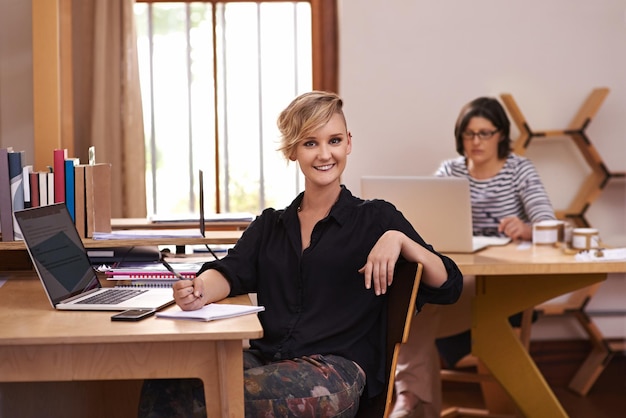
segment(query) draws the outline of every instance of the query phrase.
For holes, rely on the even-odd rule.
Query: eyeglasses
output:
[[[462,134],[463,139],[468,140],[473,140],[475,136],[476,137],[477,137],[481,140],[487,140],[493,137],[499,130],[497,128],[496,130],[490,131],[481,131],[477,132],[469,131],[464,131]]]

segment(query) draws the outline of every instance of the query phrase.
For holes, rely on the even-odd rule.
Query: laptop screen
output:
[[[64,203],[15,211],[15,216],[20,226],[27,247],[35,268],[53,305],[63,300],[91,289],[101,287],[97,276],[91,265],[83,245]]]

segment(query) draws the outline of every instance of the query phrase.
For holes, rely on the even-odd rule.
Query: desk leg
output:
[[[558,417],[567,417],[566,413],[508,322],[509,316],[550,299],[606,279],[606,274],[571,275],[556,274],[552,275],[506,276],[476,276],[476,297],[474,301],[472,330],[473,346],[472,351],[485,365],[512,398],[525,417],[531,418]]]
[[[242,344],[240,340],[218,341],[216,351],[218,362],[218,371],[220,388],[219,392],[221,397],[220,402],[222,406],[221,417],[228,418],[240,418],[244,416],[244,407],[243,402],[244,396],[243,385],[243,367]],[[207,404],[214,395],[209,386],[205,384],[204,387]],[[203,381],[208,381],[214,378],[215,370],[206,370],[206,375],[202,377]]]

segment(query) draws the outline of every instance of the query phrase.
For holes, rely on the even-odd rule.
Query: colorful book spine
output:
[[[67,158],[64,163],[65,165],[65,202],[68,210],[73,221],[75,222],[75,167],[79,162],[79,158]]]
[[[13,220],[9,171],[8,154],[10,150],[9,148],[1,148],[0,151],[0,230],[2,237],[2,241],[14,241],[13,226]]]
[[[48,205],[48,190],[47,181],[48,177],[47,176],[48,172],[38,172],[39,180],[39,205],[42,206]]]
[[[105,274],[108,280],[141,280],[158,282],[167,281],[176,281],[177,277],[160,262],[126,262],[116,263],[112,269],[106,271]],[[172,267],[184,278],[189,279],[195,279],[197,271],[202,267],[202,263],[172,263]]]
[[[74,218],[75,225],[80,237],[82,238],[86,237],[86,221],[85,190],[85,165],[80,165],[80,164],[74,167],[75,199],[75,220]]]
[[[86,237],[91,238],[95,232],[102,232],[106,233],[112,231],[111,224],[111,164],[107,163],[85,164],[85,208],[86,230]]]
[[[65,202],[65,160],[67,159],[68,153],[67,149],[55,149],[53,152],[53,172],[55,173],[54,180],[54,185],[53,192],[54,198],[53,202],[58,203]]]
[[[55,177],[55,173],[52,171],[46,173],[47,177],[47,204],[50,205],[54,204]]]
[[[14,212],[24,209],[24,199],[23,176],[22,152],[8,152],[9,175],[11,195],[12,211]],[[14,225],[13,226],[13,240],[24,240],[18,223],[14,216],[12,215]]]
[[[131,280],[129,284],[120,285],[116,285],[116,287],[120,287],[125,288],[123,287],[134,288],[171,288],[176,281],[177,280],[164,280],[159,282],[147,280]],[[119,280],[125,280],[124,278]]]
[[[30,179],[29,182],[31,203],[31,207],[36,207],[40,206],[39,178],[39,172],[30,172],[29,175]]]
[[[176,281],[178,278],[171,273],[167,272],[160,273],[158,272],[148,273],[144,272],[140,273],[134,272],[120,272],[118,273],[105,273],[107,280],[118,280],[137,279],[158,281],[165,280],[169,280]],[[196,277],[195,273],[180,272],[184,278],[192,280]]]
[[[32,208],[31,187],[30,183],[31,179],[31,174],[33,171],[33,165],[25,165],[23,168],[22,173],[24,193],[24,208]]]

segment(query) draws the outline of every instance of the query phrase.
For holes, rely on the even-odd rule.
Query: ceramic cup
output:
[[[533,244],[539,244],[537,245],[547,244],[551,245],[563,241],[564,227],[565,226],[563,221],[555,220],[543,220],[545,221],[540,221],[533,224],[532,239]]]
[[[599,248],[600,244],[600,240],[599,233],[597,228],[574,228],[572,232],[572,247],[576,249],[583,249],[583,250],[595,248]]]

